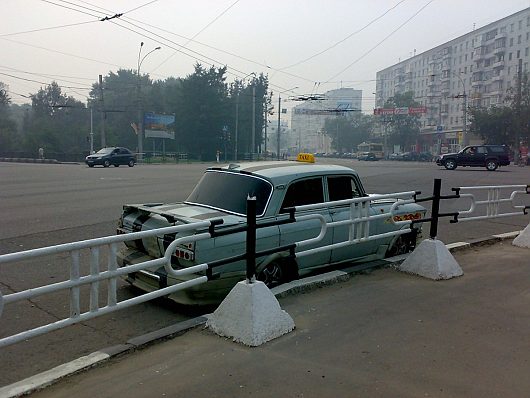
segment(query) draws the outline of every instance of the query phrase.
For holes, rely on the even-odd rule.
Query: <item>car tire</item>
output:
[[[388,249],[385,257],[391,257],[404,254],[411,252],[415,249],[416,245],[416,233],[409,233],[407,234],[399,235]]]
[[[257,280],[262,281],[267,287],[272,288],[281,284],[285,281],[283,268],[278,261],[273,261],[266,266],[259,272],[257,276]]]
[[[135,163],[134,160],[130,159],[132,160],[129,160],[128,165],[130,167],[134,167]]]
[[[109,167],[110,166],[110,162],[107,160],[106,159],[103,163],[104,168],[105,167]]]
[[[119,167],[119,164],[114,164],[115,167]]]
[[[89,164],[89,165],[87,166],[91,168],[95,166],[93,164]]]
[[[457,168],[457,164],[455,160],[451,159],[449,159],[444,162],[444,167],[448,170],[453,170]]]
[[[498,163],[494,160],[487,160],[486,163],[486,169],[489,171],[495,171],[498,167]]]

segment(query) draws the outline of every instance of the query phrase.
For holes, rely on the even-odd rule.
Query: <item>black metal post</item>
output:
[[[440,201],[441,183],[441,179],[434,179],[434,183],[432,201],[431,217],[430,228],[430,239],[436,239],[438,226],[439,212]]]
[[[246,245],[246,274],[247,282],[252,282],[254,278],[255,274],[256,262],[256,197],[249,198],[247,200],[247,222]]]

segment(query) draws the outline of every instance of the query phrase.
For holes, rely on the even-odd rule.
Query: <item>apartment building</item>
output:
[[[530,7],[521,11],[479,28],[459,37],[377,72],[376,77],[376,107],[383,107],[386,100],[398,93],[413,91],[416,102],[426,107],[426,112],[421,115],[421,130],[420,139],[415,148],[403,148],[436,153],[457,150],[465,144],[479,143],[481,140],[468,132],[469,118],[467,112],[469,106],[486,107],[505,104],[507,91],[517,85],[518,66],[521,61],[522,72],[528,72],[528,63],[530,59]],[[384,116],[380,116],[383,126],[385,122]]]
[[[303,102],[292,109],[291,122],[291,137],[289,148],[290,153],[304,152],[317,153],[317,152],[326,153],[331,152],[331,143],[329,135],[324,130],[325,124],[325,120],[329,118],[335,119],[339,117],[350,117],[353,113],[361,111],[362,94],[362,90],[356,90],[352,88],[342,88],[328,91],[321,95],[316,95],[311,99]],[[342,148],[337,150],[343,152],[350,152],[353,148]]]

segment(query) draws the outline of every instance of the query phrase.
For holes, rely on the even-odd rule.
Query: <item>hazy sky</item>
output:
[[[90,85],[97,81],[99,74],[105,75],[120,68],[137,69],[140,42],[144,42],[142,56],[158,46],[163,47],[145,58],[140,69],[156,80],[171,76],[182,77],[192,73],[196,61],[205,65],[228,66],[228,81],[256,72],[268,73],[276,104],[278,92],[298,86],[294,94],[320,93],[343,86],[363,90],[363,110],[368,113],[374,106],[375,76],[377,71],[433,47],[530,6],[530,0],[248,0],[203,0],[199,1],[159,0],[0,0],[1,19],[0,32],[0,81],[8,85],[13,103],[30,102],[22,96],[32,93],[54,80],[63,87],[63,92],[85,101]],[[123,12],[121,17],[102,22],[98,19]],[[281,97],[286,100],[291,92],[286,91]],[[285,106],[295,105],[286,101]]]

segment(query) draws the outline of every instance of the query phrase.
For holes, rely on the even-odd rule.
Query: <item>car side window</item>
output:
[[[478,147],[477,149],[477,153],[481,154],[485,154],[487,153],[487,149],[484,147]]]
[[[329,194],[329,200],[334,201],[350,199],[362,196],[360,191],[356,184],[355,180],[349,176],[339,176],[335,177],[329,177],[327,178]]]
[[[323,203],[324,201],[322,178],[318,177],[319,178],[313,178],[297,181],[289,185],[281,207],[281,212],[284,212],[286,208],[310,204]]]

